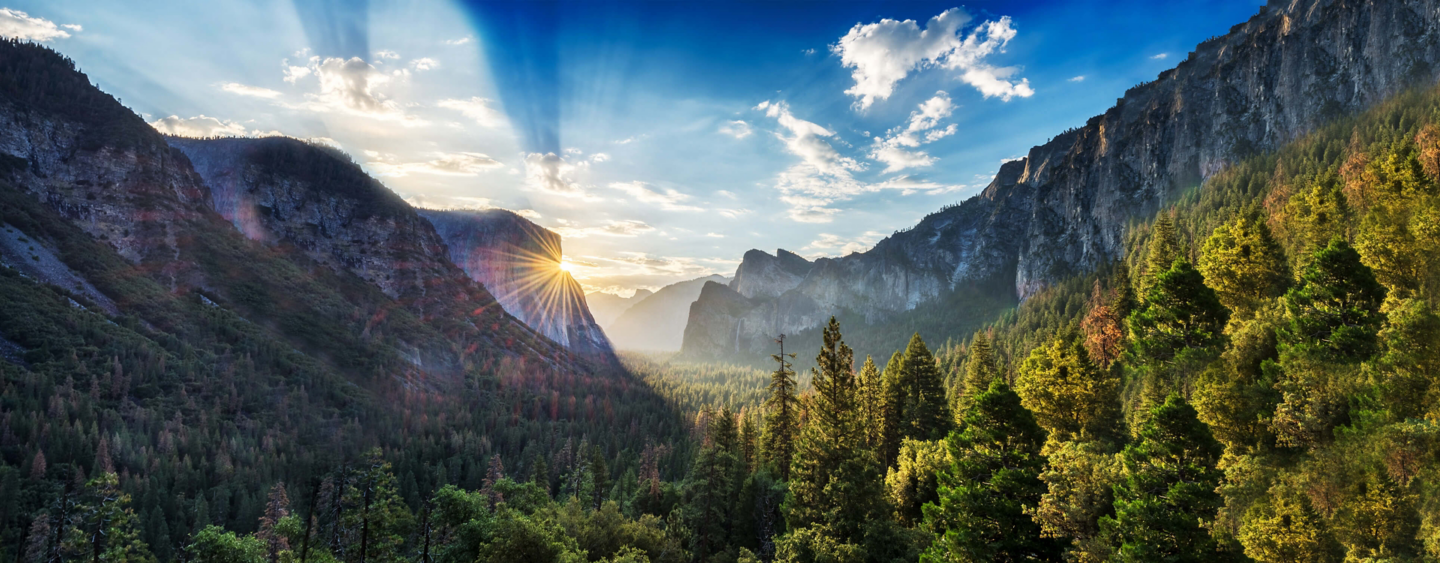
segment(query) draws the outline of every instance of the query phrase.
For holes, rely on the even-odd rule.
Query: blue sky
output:
[[[981,190],[1001,163],[1107,109],[1129,87],[1176,65],[1199,41],[1224,33],[1259,10],[1258,0],[1074,2],[565,2],[483,2],[444,0],[233,0],[124,2],[85,0],[0,2],[0,34],[37,40],[72,58],[96,82],[165,132],[193,135],[287,135],[336,145],[415,205],[452,208],[499,207],[515,210],[562,234],[567,267],[589,289],[627,293],[712,273],[731,274],[744,250],[785,248],[807,256],[835,256],[867,248],[886,235]]]

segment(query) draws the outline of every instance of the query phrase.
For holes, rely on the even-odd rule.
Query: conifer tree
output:
[[[1249,317],[1265,300],[1280,296],[1290,281],[1288,263],[1284,252],[1264,222],[1242,216],[1217,227],[1204,244],[1199,261],[1199,270],[1203,274],[1206,285],[1214,289],[1222,304],[1243,317]]]
[[[908,345],[900,367],[902,392],[900,428],[902,437],[918,440],[937,440],[943,438],[954,424],[944,387],[944,379],[933,357],[917,332]]]
[[[1145,268],[1140,281],[1139,294],[1146,295],[1162,273],[1168,271],[1175,260],[1183,258],[1184,254],[1181,248],[1178,234],[1173,221],[1169,213],[1161,213],[1152,226],[1151,235],[1145,260]]]
[[[1223,560],[1230,554],[1222,553],[1204,523],[1212,518],[1223,502],[1217,490],[1223,474],[1216,466],[1223,449],[1187,402],[1177,394],[1171,394],[1164,403],[1153,408],[1136,441],[1120,454],[1126,476],[1115,488],[1115,516],[1101,519],[1102,533],[1113,550],[1111,561],[1140,563],[1157,561],[1200,562]]]
[[[923,507],[925,526],[936,533],[936,539],[921,559],[925,562],[975,562],[1058,561],[1064,545],[1058,539],[1042,537],[1040,528],[1026,512],[1037,505],[1047,489],[1039,477],[1046,464],[1041,452],[1046,434],[1022,405],[1020,399],[1003,381],[995,380],[985,392],[975,397],[962,422],[962,429],[952,433],[946,442],[953,462],[939,477],[939,502]]]
[[[384,460],[381,451],[377,448],[367,453],[361,465],[355,469],[347,483],[342,499],[344,509],[340,518],[347,536],[344,551],[346,561],[354,563],[387,563],[401,559],[400,548],[413,523],[411,514],[399,495],[390,464]]]
[[[857,386],[853,366],[853,352],[842,340],[838,322],[832,317],[824,330],[822,348],[816,359],[817,368],[812,373],[812,384],[816,390],[808,406],[809,417],[800,435],[791,469],[790,492],[784,510],[787,522],[792,530],[811,527],[823,530],[822,535],[842,544],[862,544],[867,521],[884,517],[887,511],[878,461],[871,450],[865,448],[856,406]]]
[[[696,456],[686,488],[686,526],[691,532],[691,550],[697,560],[703,560],[723,550],[729,541],[734,515],[732,510],[735,506],[734,499],[740,484],[736,479],[741,461],[737,455],[738,444],[733,417],[726,408],[717,416],[711,417],[705,432],[700,452]]]
[[[884,426],[880,422],[886,419],[887,402],[881,373],[868,354],[858,376],[858,390],[859,396],[858,405],[860,418],[864,423],[866,446],[877,451],[881,448],[884,438]]]
[[[781,480],[788,480],[791,463],[794,451],[794,442],[799,424],[799,410],[795,374],[791,367],[790,359],[794,358],[794,353],[788,354],[784,353],[784,334],[777,339],[781,352],[771,356],[779,365],[772,374],[772,378],[768,388],[770,395],[766,402],[767,411],[762,451],[766,461],[770,465]]]
[[[1377,281],[1372,270],[1361,262],[1359,254],[1342,239],[1336,237],[1327,246],[1316,251],[1302,274],[1299,285],[1288,292],[1282,300],[1291,321],[1280,330],[1281,341],[1293,351],[1328,361],[1351,362],[1365,359],[1377,351],[1377,336],[1384,317],[1380,310],[1387,293],[1386,289]]]
[[[290,550],[287,538],[276,530],[282,519],[289,515],[289,500],[283,483],[276,483],[268,494],[265,507],[256,536],[265,546],[265,560],[269,563],[277,563],[280,557],[280,552]]]
[[[1143,362],[1162,365],[1172,362],[1185,349],[1212,349],[1224,342],[1224,328],[1229,318],[1229,312],[1219,301],[1214,290],[1205,285],[1203,276],[1184,258],[1176,259],[1168,270],[1158,274],[1146,295],[1143,306],[1129,317],[1128,322],[1136,352]]]
[[[77,507],[76,516],[63,539],[65,545],[60,553],[69,555],[68,559],[89,561],[93,563],[141,563],[154,562],[149,546],[139,538],[138,519],[130,506],[131,496],[120,489],[118,476],[112,472],[102,472],[86,483],[82,503]]]
[[[879,421],[882,436],[879,457],[885,467],[894,466],[903,438],[901,427],[905,396],[902,375],[903,352],[897,351],[892,354],[881,376],[881,388],[884,404],[883,410],[884,418]]]
[[[1021,367],[1017,390],[1025,406],[1049,434],[1049,440],[1054,443],[1079,440],[1085,441],[1112,437],[1119,412],[1119,377],[1111,371],[1100,369],[1091,362],[1087,351],[1074,333],[1067,332],[1034,349]]]
[[[988,390],[991,382],[1000,376],[998,366],[989,340],[984,332],[977,332],[970,346],[966,357],[962,406],[968,406],[969,399]]]

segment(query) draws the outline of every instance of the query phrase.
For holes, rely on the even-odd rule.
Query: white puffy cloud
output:
[[[451,176],[474,176],[485,172],[503,168],[504,164],[482,153],[467,152],[435,154],[432,160],[417,162],[397,162],[389,155],[380,155],[371,151],[366,151],[367,156],[373,159],[365,163],[380,177],[402,177],[414,173]]]
[[[1007,101],[1015,97],[1028,97],[1034,94],[1026,79],[1015,80],[1011,78],[1017,70],[1012,67],[996,67],[986,62],[987,57],[1003,50],[1016,33],[1008,17],[984,22],[965,33],[965,27],[974,19],[960,8],[952,8],[930,19],[923,30],[915,20],[883,19],[876,23],[856,25],[832,47],[845,68],[851,68],[855,85],[844,92],[857,98],[856,106],[861,109],[869,108],[875,101],[887,99],[893,92],[896,84],[915,70],[935,66],[956,71],[960,79],[980,91],[986,98],[997,97]]]
[[[29,41],[43,42],[58,39],[70,38],[70,34],[61,27],[79,32],[83,29],[78,25],[66,25],[60,26],[46,19],[30,16],[26,12],[5,8],[0,8],[0,36]]]
[[[413,60],[409,63],[410,67],[418,71],[425,71],[440,67],[440,63],[434,59],[426,57]]]
[[[438,107],[457,111],[484,127],[497,127],[504,122],[503,115],[491,106],[492,101],[488,99],[479,97],[472,97],[468,99],[443,99],[436,103]]]
[[[1169,54],[1161,52],[1148,58],[1154,60],[1163,60],[1168,58]]]
[[[376,58],[383,59],[396,60],[400,58],[400,55],[394,51],[390,50],[382,50],[376,53]]]
[[[606,153],[594,153],[590,158],[591,162],[599,163],[604,162],[610,160],[610,156]]]
[[[655,228],[641,221],[635,220],[611,220],[602,225],[587,227],[571,226],[570,222],[551,229],[564,238],[585,238],[591,236],[634,237],[655,231]]]
[[[305,66],[291,65],[288,60],[283,63],[285,81],[293,84],[309,76],[315,76],[318,86],[318,92],[304,94],[306,102],[297,106],[281,103],[285,107],[320,112],[339,112],[382,120],[397,121],[406,126],[425,125],[424,121],[406,113],[401,105],[388,97],[383,91],[384,87],[394,81],[403,80],[409,71],[402,70],[387,74],[359,57],[344,58],[321,58],[313,56],[304,61]]]
[[[615,182],[608,185],[608,187],[625,193],[637,201],[654,205],[668,211],[702,211],[699,207],[681,203],[690,199],[689,195],[667,188],[661,191],[644,182],[634,181],[632,182]]]
[[[251,86],[232,82],[222,84],[221,88],[223,91],[243,96],[273,99],[281,96],[281,92],[261,87]]]
[[[1086,79],[1086,75],[1078,75],[1066,80],[1072,82],[1082,82]]]
[[[215,118],[202,115],[188,118],[180,118],[176,114],[150,122],[151,126],[163,134],[196,138],[245,136],[247,132],[245,126],[232,121],[225,121]]]
[[[742,120],[731,120],[720,126],[719,131],[721,133],[732,136],[737,139],[742,139],[749,136],[753,132],[751,126],[746,122]]]

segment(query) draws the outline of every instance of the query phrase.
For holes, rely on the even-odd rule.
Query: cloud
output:
[[[55,39],[68,39],[71,35],[61,27],[78,32],[82,31],[79,25],[71,25],[57,26],[54,22],[41,18],[29,16],[26,12],[5,8],[0,8],[0,36],[27,41],[43,42]]]
[[[447,45],[454,46],[464,45],[470,43],[475,39],[471,36],[465,36],[457,39],[445,40],[443,43]]]
[[[831,48],[840,57],[843,67],[851,69],[855,85],[844,92],[856,98],[856,108],[866,109],[878,100],[888,99],[897,83],[913,72],[933,65],[955,71],[961,80],[980,91],[984,97],[999,97],[1003,100],[1034,95],[1026,79],[1012,80],[1017,68],[992,66],[985,61],[987,57],[1000,52],[1016,34],[1008,16],[995,21],[985,21],[964,34],[965,26],[974,19],[960,8],[952,8],[930,19],[923,31],[914,19],[901,21],[884,19],[876,23],[856,25]]]
[[[722,125],[719,129],[720,133],[732,136],[737,139],[742,139],[752,134],[752,129],[748,123],[742,120],[731,120]]]
[[[633,237],[655,231],[655,228],[641,221],[635,220],[626,220],[616,221],[612,220],[603,225],[588,227],[574,227],[566,225],[550,229],[564,238],[586,238],[590,236]]]
[[[857,252],[864,252],[873,246],[875,242],[883,238],[884,234],[876,231],[868,231],[859,236],[851,239],[846,239],[834,234],[820,233],[818,238],[804,248],[818,252],[811,256],[842,256]]]
[[[400,55],[394,51],[388,50],[382,50],[376,53],[376,57],[380,59],[385,59],[396,60],[400,58]]]
[[[437,153],[432,160],[420,162],[395,162],[391,157],[379,155],[371,151],[366,151],[366,155],[376,159],[365,163],[380,177],[403,177],[414,173],[449,176],[474,176],[485,172],[503,168],[504,164],[482,153],[465,152],[455,153]]]
[[[752,212],[748,209],[738,209],[720,208],[715,210],[715,212],[720,215],[729,218],[737,218]]]
[[[543,217],[540,213],[532,209],[521,209],[519,210],[513,210],[514,213],[522,217],[533,220],[537,220]]]
[[[398,78],[402,79],[409,71],[398,71],[392,75],[376,69],[373,65],[358,57],[347,58],[321,58],[313,56],[306,60],[303,67],[290,65],[288,59],[283,63],[285,82],[296,83],[301,79],[312,75],[318,80],[319,92],[305,94],[306,103],[298,106],[280,105],[319,112],[338,112],[384,120],[397,121],[406,126],[425,125],[424,121],[406,113],[401,105],[390,99],[381,91],[385,86]]]
[[[614,182],[608,185],[609,188],[622,191],[637,201],[654,205],[668,211],[702,211],[699,207],[684,205],[680,203],[691,199],[689,195],[667,188],[662,192],[643,182],[634,181],[632,182]]]
[[[478,124],[485,127],[497,127],[504,123],[503,115],[491,106],[492,101],[488,99],[479,97],[472,97],[468,99],[443,99],[436,103],[438,107],[454,110],[473,120]]]
[[[806,55],[812,55],[816,53],[818,51],[814,48],[809,48],[802,50],[802,53]]]
[[[531,153],[526,155],[524,159],[525,169],[525,183],[532,189],[558,195],[577,197],[583,197],[587,195],[581,185],[574,180],[573,176],[576,166],[554,153]]]
[[[411,68],[415,69],[417,71],[425,71],[440,67],[440,63],[434,59],[426,57],[413,60],[409,63]]]
[[[725,238],[725,235],[717,233],[712,232],[708,232],[703,236],[710,238]]]
[[[754,109],[765,111],[765,116],[775,118],[780,126],[790,132],[789,136],[777,132],[776,137],[785,143],[787,150],[802,159],[804,163],[821,174],[839,177],[849,177],[850,172],[865,169],[864,165],[850,158],[840,155],[824,138],[834,137],[835,133],[814,123],[797,118],[791,112],[788,105],[784,101],[776,102],[764,101]]]
[[[1078,75],[1067,80],[1069,82],[1082,82],[1086,79],[1086,75]]]
[[[223,91],[243,96],[273,99],[282,95],[281,92],[265,88],[246,85],[232,82],[233,83],[225,83],[220,86]]]
[[[1154,60],[1163,60],[1168,58],[1169,54],[1161,52],[1148,58]]]
[[[246,136],[246,130],[244,126],[238,123],[201,115],[189,118],[182,118],[173,115],[150,122],[151,126],[161,133],[175,136],[197,138]]]
[[[590,157],[590,161],[597,163],[605,162],[610,160],[610,156],[606,153],[595,153]]]
[[[941,121],[950,117],[953,113],[955,106],[946,92],[940,90],[936,95],[920,104],[917,110],[912,112],[904,125],[889,130],[884,137],[875,138],[870,157],[887,165],[883,172],[888,173],[906,169],[932,166],[937,159],[916,148],[954,134],[958,128],[954,123],[944,128],[936,129]]]
[[[83,27],[78,24],[61,24],[60,27],[73,31],[78,32],[83,32]]]

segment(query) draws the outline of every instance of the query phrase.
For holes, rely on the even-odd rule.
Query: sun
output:
[[[562,260],[559,264],[559,269],[568,273],[572,273],[575,271],[576,265],[566,260]]]

